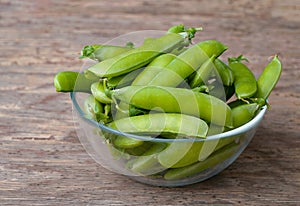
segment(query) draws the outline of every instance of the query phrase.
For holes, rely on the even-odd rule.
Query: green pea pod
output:
[[[234,77],[234,81],[235,93],[238,99],[248,98],[253,96],[256,93],[257,89],[257,85],[256,80],[254,75],[248,67],[244,64],[240,62],[242,60],[242,56],[235,58],[230,58],[228,59],[229,63],[229,67],[230,67],[233,73]]]
[[[143,141],[138,139],[126,137],[127,136],[117,136],[113,141],[114,146],[118,147],[119,148],[130,149],[135,148],[142,145],[145,142]]]
[[[201,142],[172,142],[166,149],[159,153],[158,160],[161,165],[166,168],[178,168],[187,166],[192,164],[198,161],[203,161],[215,151],[235,141],[236,137],[226,138],[219,140],[208,140]]]
[[[208,40],[206,41],[200,42],[189,48],[168,64],[165,69],[158,73],[153,78],[148,80],[145,84],[151,85],[164,86],[175,87],[178,85],[193,73],[208,59],[214,55],[217,56],[221,55],[227,48],[221,42],[214,40]]]
[[[127,133],[135,133],[149,135],[154,135],[156,136],[162,134],[173,134],[177,137],[192,138],[192,137],[201,138],[205,138],[207,133],[208,129],[206,122],[196,117],[191,116],[182,114],[170,113],[153,113],[151,114],[139,115],[121,119],[111,122],[108,126],[114,129]]]
[[[262,73],[259,77],[257,81],[257,92],[255,95],[255,97],[260,98],[267,99],[273,89],[276,85],[280,77],[282,70],[282,66],[280,60],[279,61],[277,54],[272,60],[265,68]]]
[[[211,124],[209,126],[208,133],[207,135],[209,136],[219,134],[223,132],[224,131],[224,127],[219,125]]]
[[[226,96],[225,89],[220,76],[216,68],[214,62],[216,57],[214,54],[211,58],[207,59],[195,73],[191,79],[189,84],[192,89],[201,85],[206,85],[209,89],[209,94],[220,99],[224,101],[226,101]]]
[[[196,137],[205,138],[208,128],[207,124],[202,120],[198,118],[186,115],[180,114],[171,114],[158,113],[152,114],[142,115],[124,118],[116,120],[108,124],[108,126],[114,129],[127,133],[135,133],[147,135],[174,134],[172,135],[187,137]],[[127,137],[123,136],[118,136],[114,141],[114,145],[120,148],[134,148],[143,144],[142,140]]]
[[[260,107],[257,103],[252,103],[248,104],[245,104],[239,105],[233,108],[232,107],[232,112],[233,124],[234,128],[238,127],[248,122],[255,116],[257,112]]]
[[[203,145],[203,142],[172,142],[166,149],[159,153],[158,157],[157,157],[159,162],[163,167],[168,168],[176,168],[186,166],[198,161],[199,155],[199,153]]]
[[[143,70],[144,69],[138,69],[123,75],[114,77],[108,79],[107,84],[108,87],[111,88],[118,88],[130,85],[133,81],[135,81],[137,77]]]
[[[216,70],[217,68],[218,73],[220,76],[224,85],[227,86],[231,86],[233,84],[234,80],[233,74],[229,66],[226,64],[221,60],[217,58],[217,60],[216,58],[214,62],[215,66]]]
[[[200,152],[199,155],[198,160],[202,161],[203,160],[207,158],[216,148],[217,147],[219,146],[219,142],[223,140],[216,139],[218,140],[209,140],[209,136],[207,140],[207,141],[204,142]],[[209,126],[208,135],[208,136],[222,133],[224,131],[224,127],[222,126],[212,124]],[[228,138],[223,138],[226,139],[230,139]]]
[[[170,169],[165,173],[164,178],[167,180],[174,180],[181,179],[193,176],[205,170],[213,167],[222,162],[223,162],[228,159],[233,155],[234,155],[237,150],[239,146],[237,144],[233,143],[219,150],[214,153],[208,158],[206,160],[194,163],[194,164],[179,168]]]
[[[201,85],[205,84],[209,78],[210,78],[212,74],[214,69],[215,69],[214,62],[214,61],[216,57],[214,54],[213,56],[206,60],[196,72],[192,79],[190,83],[190,87],[193,88],[198,87]]]
[[[107,96],[105,92],[105,88],[104,87],[103,82],[96,82],[91,85],[91,91],[94,97],[100,102],[105,104],[109,104],[112,103],[112,99]]]
[[[89,68],[88,70],[94,73],[100,77],[112,77],[121,75],[142,67],[146,65],[152,61],[156,57],[164,53],[167,53],[178,47],[181,47],[188,35],[187,32],[178,34],[174,33],[168,33],[158,38],[149,38],[144,41],[143,45],[139,47],[111,58],[98,63]]]
[[[83,92],[90,93],[90,88],[93,83],[98,80],[93,80],[87,79],[83,74],[76,72],[68,71],[64,71],[56,74],[54,78],[54,85],[56,89],[57,92]]]
[[[156,57],[163,53],[167,52],[183,42],[183,38],[179,35],[171,33],[159,38],[155,39],[149,39],[140,47],[121,54],[112,58],[105,60],[94,65],[87,70],[91,71],[100,77],[113,77],[121,75],[142,67],[146,65],[152,61]]]
[[[99,81],[99,77],[97,76],[93,73],[87,70],[84,70],[84,73],[83,71],[85,78],[96,81]]]
[[[144,154],[146,152],[152,147],[153,143],[149,141],[144,141],[141,145],[136,147],[124,149],[124,152],[131,155],[132,156],[140,156]]]
[[[114,90],[112,94],[112,98],[118,99],[125,102],[133,105],[137,107],[149,110],[163,111],[169,113],[180,113],[194,116],[199,117],[204,120],[215,124],[223,126],[232,127],[231,116],[231,109],[226,103],[219,99],[215,97],[203,93],[195,92],[189,89],[157,86],[129,86],[120,89]]]
[[[185,31],[185,26],[183,24],[180,24],[178,25],[173,26],[167,30],[169,31],[167,32],[172,33],[180,33]]]
[[[132,83],[131,85],[143,85],[148,84],[146,83],[158,74],[156,73],[158,73],[168,65],[172,60],[176,58],[176,56],[172,54],[168,53],[167,54],[163,54],[154,59],[136,78]]]
[[[104,45],[87,45],[82,49],[80,58],[89,58],[94,60],[101,61],[114,57],[120,54],[128,51],[134,48],[131,46],[124,46]]]
[[[144,175],[151,175],[162,171],[166,169],[160,165],[157,159],[157,155],[163,150],[166,148],[167,144],[165,143],[153,143],[153,144],[147,151],[137,158],[129,161],[128,162],[126,165],[127,167],[128,168],[137,173]]]
[[[233,137],[229,137],[216,140],[211,140],[207,139],[204,143],[199,154],[198,160],[200,161],[204,161],[206,159],[214,152],[219,149],[233,142],[235,142],[239,140],[239,137],[237,136],[231,136]],[[224,129],[221,131],[225,131],[225,127]]]
[[[85,100],[84,103],[84,109],[87,118],[93,119],[98,122],[104,112],[104,110],[103,106],[99,101],[95,99],[93,95],[89,95]]]
[[[121,119],[127,117],[131,116],[130,115],[129,112],[131,104],[130,106],[128,103],[124,102],[120,101],[122,102],[117,103],[119,104],[114,105],[115,110],[113,114],[113,118],[114,120]]]

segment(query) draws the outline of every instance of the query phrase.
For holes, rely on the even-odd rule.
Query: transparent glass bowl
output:
[[[266,106],[263,107],[255,117],[249,122],[235,129],[220,134],[209,136],[205,139],[174,139],[152,138],[130,134],[126,134],[110,128],[91,119],[85,118],[83,103],[88,94],[75,92],[71,94],[73,106],[73,113],[78,137],[88,154],[98,163],[105,168],[116,173],[127,176],[137,181],[148,184],[158,186],[165,186],[170,187],[187,185],[203,181],[219,173],[235,161],[247,146],[253,137],[259,124],[263,118],[266,111]],[[186,148],[177,152],[179,153],[171,156],[170,162],[178,161],[186,155],[192,155],[194,159],[196,154],[197,161],[189,166],[181,165],[180,168],[167,168],[161,165],[158,157],[162,151],[145,156],[139,151],[121,150],[115,147],[107,138],[118,135],[143,140],[146,146],[149,145],[171,145],[175,148]],[[173,167],[173,163],[169,166]]]

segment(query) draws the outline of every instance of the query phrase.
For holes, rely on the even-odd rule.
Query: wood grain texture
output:
[[[0,205],[201,205],[300,205],[300,82],[300,47],[300,2],[296,0],[266,0],[262,1],[242,0],[217,0],[213,1],[201,0],[180,1],[176,0],[152,1],[148,0],[106,1],[89,0],[85,1],[57,0],[0,0],[0,162]],[[191,26],[203,26],[204,30],[197,40],[216,38],[231,47],[224,55],[233,56],[243,54],[251,60],[250,66],[257,75],[261,72],[271,55],[278,53],[283,63],[283,71],[281,79],[269,99],[272,107],[267,113],[253,140],[237,161],[219,175],[201,183],[179,188],[168,188],[147,186],[111,172],[96,164],[87,154],[78,140],[74,128],[71,103],[68,95],[56,93],[52,83],[55,73],[65,70],[79,71],[83,63],[78,58],[79,52],[84,45],[94,43],[102,43],[121,34],[133,31],[150,29],[163,30],[179,22]]]

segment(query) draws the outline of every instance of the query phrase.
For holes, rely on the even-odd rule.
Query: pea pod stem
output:
[[[172,27],[168,29],[169,34],[170,33],[174,33],[179,34],[183,36],[183,38],[187,38],[190,44],[192,42],[190,41],[194,38],[197,31],[202,31],[203,29],[202,27],[192,28],[194,27],[186,28],[183,24],[179,24],[179,25],[172,26]]]

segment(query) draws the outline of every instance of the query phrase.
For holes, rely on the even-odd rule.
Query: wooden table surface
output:
[[[185,0],[152,0],[103,1],[91,0],[84,1],[58,0],[0,0],[0,162],[0,205],[202,205],[300,205],[300,68],[300,0],[266,0],[262,1],[242,0],[237,1],[231,0]],[[108,171],[93,161],[80,144],[75,131],[70,98],[67,94],[56,93],[53,84],[53,77],[58,71],[69,70],[79,71],[83,62],[77,58],[83,45],[104,42],[125,33],[141,30],[166,30],[171,26],[180,23],[190,26],[204,26],[204,31],[198,36],[199,40],[210,39],[218,39],[231,47],[224,55],[235,56],[243,53],[250,61],[249,67],[258,75],[267,63],[270,56],[278,54],[283,63],[283,72],[279,82],[269,99],[271,106],[251,143],[237,160],[228,168],[218,175],[204,182],[183,187],[173,188],[153,187],[136,182],[126,177]]]

